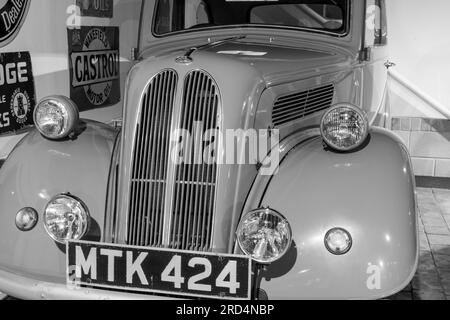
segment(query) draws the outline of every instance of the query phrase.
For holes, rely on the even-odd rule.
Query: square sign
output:
[[[70,75],[70,97],[77,105],[80,111],[84,111],[99,108],[110,106],[120,102],[120,78],[119,27],[108,27],[84,26],[79,29],[68,29],[69,53]]]
[[[33,125],[33,114],[36,103],[34,80],[33,76],[31,58],[29,52],[16,52],[14,53],[0,53],[0,134],[11,133]]]

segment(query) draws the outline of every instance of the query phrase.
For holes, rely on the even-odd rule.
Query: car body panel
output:
[[[19,144],[11,154],[0,171],[0,183],[1,187],[0,198],[2,205],[2,211],[0,217],[0,224],[2,228],[0,246],[0,269],[13,270],[18,274],[29,275],[45,281],[56,281],[64,284],[66,271],[65,246],[57,244],[49,237],[44,229],[43,220],[43,212],[48,202],[55,196],[62,193],[70,193],[80,198],[88,206],[92,220],[89,233],[92,240],[100,240],[104,223],[105,203],[110,163],[115,140],[118,132],[106,125],[90,121],[83,121],[78,128],[81,132],[76,139],[63,141],[51,141],[43,138],[37,130],[32,130]],[[26,233],[18,230],[15,226],[15,218],[17,211],[25,207],[31,207],[37,209],[39,216],[39,223],[34,229]]]
[[[255,182],[247,208],[269,207],[283,214],[291,224],[294,236],[292,248],[281,260],[269,266],[262,273],[261,287],[266,291],[271,299],[302,299],[383,298],[400,291],[409,284],[416,271],[418,259],[418,236],[414,177],[412,173],[408,152],[400,139],[391,133],[381,129],[373,129],[370,135],[370,142],[361,150],[350,154],[333,152],[325,148],[320,137],[302,141],[286,154],[277,175],[270,180],[262,179]],[[353,245],[349,253],[342,255],[332,255],[326,248],[324,242],[326,233],[333,228],[343,228],[352,234]]]

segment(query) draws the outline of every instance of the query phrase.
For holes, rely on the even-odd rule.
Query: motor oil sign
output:
[[[77,4],[80,9],[81,16],[97,17],[106,18],[113,18],[113,6],[114,8],[113,0],[77,0]]]
[[[81,111],[104,107],[114,105],[120,101],[120,63],[119,40],[119,27],[82,27],[79,29],[68,29],[69,49],[70,76],[71,88],[70,92],[71,98],[78,106]]]
[[[14,39],[23,23],[25,19],[28,9],[31,0],[0,0],[0,47],[4,46]]]
[[[15,53],[0,53],[0,134],[12,132],[22,129],[27,126],[33,125],[33,113],[36,102],[35,91],[31,60],[29,52],[19,52]]]

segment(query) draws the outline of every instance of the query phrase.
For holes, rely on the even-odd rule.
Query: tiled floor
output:
[[[420,214],[420,261],[418,271],[414,279],[411,284],[406,290],[391,298],[397,300],[450,300],[450,190],[438,189],[427,189],[417,188]]]

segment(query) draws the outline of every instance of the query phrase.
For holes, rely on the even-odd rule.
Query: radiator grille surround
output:
[[[330,85],[323,86],[300,92],[286,95],[277,98],[274,104],[272,115],[272,119],[274,126],[279,127],[294,121],[299,120],[314,114],[328,109],[332,106],[335,89],[333,84],[328,84]]]
[[[203,70],[190,71],[185,77],[182,87],[182,93],[177,99],[178,75],[174,70],[164,70],[152,78],[144,91],[140,105],[141,110],[135,130],[134,147],[132,155],[132,165],[130,175],[130,191],[127,218],[127,234],[126,241],[128,245],[211,252],[213,244],[213,235],[214,215],[216,207],[218,167],[216,161],[208,165],[203,158],[205,145],[213,146],[213,150],[218,150],[219,143],[218,138],[208,142],[202,141],[207,130],[221,130],[221,100],[218,86],[212,77]],[[183,142],[183,153],[185,162],[175,163],[172,158],[172,149],[179,137],[174,137],[175,129],[181,129],[190,133],[191,139]],[[190,149],[192,139],[196,141],[200,137],[201,149],[196,144]]]

